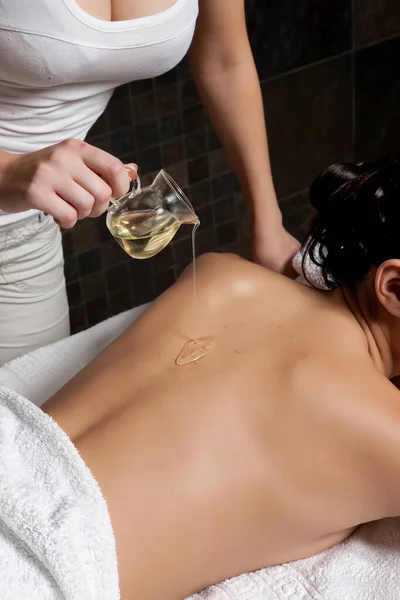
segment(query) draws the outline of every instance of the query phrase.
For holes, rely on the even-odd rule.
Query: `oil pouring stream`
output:
[[[157,175],[151,185],[142,188],[139,177],[132,181],[130,191],[124,196],[112,202],[107,213],[107,225],[114,238],[118,243],[133,259],[145,259],[153,257],[165,248],[171,241],[182,224],[193,224],[192,235],[193,282],[194,302],[196,298],[196,259],[195,238],[200,222],[186,195],[166,171],[161,170]],[[208,353],[213,345],[213,338],[202,338],[188,341],[179,354],[175,361],[178,366],[184,366],[197,361]]]

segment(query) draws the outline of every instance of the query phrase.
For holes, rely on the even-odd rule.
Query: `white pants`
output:
[[[27,352],[63,338],[69,335],[69,314],[63,267],[63,255],[60,230],[51,217],[39,213],[18,222],[2,226],[0,221],[0,365]]]

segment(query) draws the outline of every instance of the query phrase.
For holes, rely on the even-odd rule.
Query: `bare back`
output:
[[[99,483],[108,503],[116,537],[123,600],[136,596],[144,600],[178,600],[206,586],[236,574],[314,554],[344,539],[359,523],[387,516],[393,508],[386,505],[396,433],[397,390],[379,374],[369,357],[364,334],[340,294],[325,294],[313,291],[233,256],[209,256],[199,261],[196,304],[193,300],[192,278],[187,274],[147,310],[137,322],[45,406],[74,442]],[[187,340],[211,335],[216,340],[212,351],[200,361],[181,368],[174,361]]]

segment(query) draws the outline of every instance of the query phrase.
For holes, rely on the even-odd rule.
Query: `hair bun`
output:
[[[335,164],[329,167],[314,180],[310,188],[310,203],[318,211],[322,210],[325,204],[331,200],[333,196],[344,184],[357,178],[362,172],[362,164],[343,163],[341,164]]]
[[[310,189],[310,202],[318,212],[312,225],[309,239],[305,247],[305,252],[313,263],[321,267],[326,285],[330,288],[343,284],[354,286],[358,284],[373,265],[378,265],[388,258],[400,257],[400,155],[391,155],[372,163],[344,163],[331,166],[314,181]]]

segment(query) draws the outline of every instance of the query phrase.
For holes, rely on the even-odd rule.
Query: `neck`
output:
[[[369,353],[373,362],[380,371],[389,379],[400,376],[400,357],[396,355],[393,349],[395,345],[391,343],[391,332],[393,330],[388,321],[391,319],[373,319],[369,316],[369,312],[364,301],[359,299],[349,289],[345,288],[342,291],[345,300],[364,333],[366,338]]]

